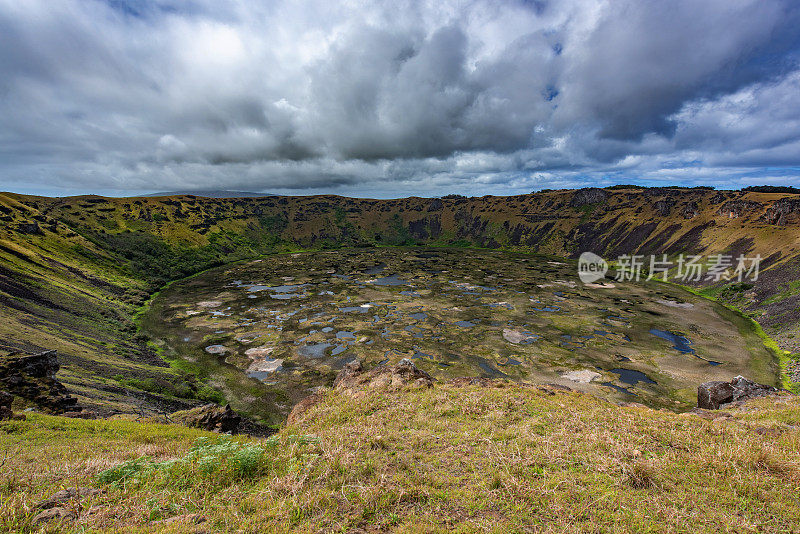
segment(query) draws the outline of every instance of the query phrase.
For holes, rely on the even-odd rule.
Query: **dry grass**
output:
[[[586,395],[571,393],[550,394],[531,387],[511,385],[487,388],[440,385],[430,390],[375,393],[361,398],[332,394],[279,434],[277,447],[269,454],[267,471],[251,478],[221,483],[199,478],[193,483],[158,475],[117,486],[106,486],[105,494],[83,503],[79,520],[48,527],[52,531],[193,531],[199,527],[186,520],[160,527],[150,521],[197,512],[208,520],[200,526],[212,531],[259,532],[619,532],[788,532],[800,526],[800,433],[793,423],[800,413],[800,403],[794,398],[758,401],[752,411],[739,411],[724,420],[709,421],[690,415],[614,406]],[[146,454],[162,459],[182,457],[202,432],[163,425],[138,425],[126,422],[78,421],[34,415],[28,422],[0,424],[0,455],[11,452],[0,481],[2,530],[29,532],[30,504],[62,487],[94,485],[97,473],[108,466],[107,457],[119,462]],[[297,434],[318,436],[318,443],[294,439]],[[263,441],[240,438],[258,445]]]

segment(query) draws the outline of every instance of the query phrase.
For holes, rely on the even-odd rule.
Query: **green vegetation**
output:
[[[257,478],[270,472],[274,467],[271,463],[271,454],[278,446],[278,439],[274,437],[258,443],[244,443],[225,437],[214,439],[203,437],[198,439],[185,456],[159,462],[146,456],[132,459],[110,469],[100,472],[97,476],[98,483],[102,485],[107,484],[124,485],[128,487],[145,484],[150,486],[161,485],[184,489],[205,484],[216,488],[226,487],[238,481]]]
[[[99,234],[86,232],[85,237],[102,248],[113,250],[128,262],[128,272],[133,276],[140,276],[147,280],[152,288],[158,288],[171,281],[184,278],[212,267],[254,256],[253,244],[238,236],[216,233],[209,235],[209,245],[194,247],[171,245],[150,234],[142,233]]]

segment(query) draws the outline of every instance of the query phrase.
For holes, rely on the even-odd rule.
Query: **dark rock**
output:
[[[10,419],[13,417],[13,413],[11,409],[11,405],[13,401],[13,396],[5,392],[0,391],[0,421]]]
[[[781,226],[787,224],[787,217],[793,213],[800,213],[800,199],[792,198],[782,198],[769,207],[764,214],[764,218],[768,223]]]
[[[738,376],[729,382],[717,381],[712,381],[701,384],[698,388],[697,399],[697,404],[698,408],[715,410],[726,404],[739,401],[743,401],[776,393],[777,389],[771,386],[756,383],[741,376]]]
[[[576,191],[573,195],[570,201],[570,206],[575,207],[579,207],[588,204],[595,204],[603,202],[607,199],[608,194],[605,190],[598,188],[584,188]]]
[[[669,216],[672,208],[672,203],[666,200],[659,200],[654,203],[654,209],[657,215],[664,217]]]
[[[221,433],[237,433],[239,430],[239,425],[242,419],[236,412],[231,409],[230,404],[223,407],[213,404],[208,404],[192,409],[176,412],[171,415],[171,419],[175,422],[183,425]]]
[[[74,411],[80,411],[81,407],[77,405],[77,400],[69,394],[67,390],[55,377],[59,367],[56,351],[48,351],[37,354],[26,354],[14,353],[0,357],[0,388],[23,399],[29,404],[34,405],[46,412],[57,414]]]
[[[682,210],[682,214],[685,219],[690,219],[696,217],[699,213],[699,207],[697,203],[693,201],[691,201],[684,206]]]
[[[43,235],[43,232],[36,221],[31,222],[23,223],[17,225],[17,231],[24,234],[37,235]]]
[[[737,218],[748,213],[750,213],[762,208],[762,204],[758,202],[743,200],[732,200],[724,203],[717,211],[717,215],[724,216],[731,218]]]

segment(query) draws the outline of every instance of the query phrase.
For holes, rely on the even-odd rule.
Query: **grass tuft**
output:
[[[636,489],[649,489],[657,487],[655,467],[644,461],[640,460],[635,462],[630,466],[625,468],[626,480],[629,485]]]

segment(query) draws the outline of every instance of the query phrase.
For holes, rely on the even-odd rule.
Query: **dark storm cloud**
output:
[[[698,2],[694,0],[610,2],[584,40],[564,49],[570,63],[563,78],[565,86],[559,118],[568,123],[597,121],[601,137],[624,139],[639,138],[649,132],[671,134],[677,126],[672,116],[687,102],[700,98],[710,99],[758,81],[771,79],[797,67],[793,58],[787,57],[800,43],[798,12],[789,3],[767,2]]]
[[[791,0],[642,1],[434,2],[336,3],[308,0],[302,2],[67,0],[0,0],[0,189],[18,189],[29,183],[69,190],[136,190],[204,188],[420,193],[514,191],[608,180],[728,184],[758,174],[787,183],[797,175],[764,171],[765,167],[800,167],[800,67],[798,63],[800,10]]]

